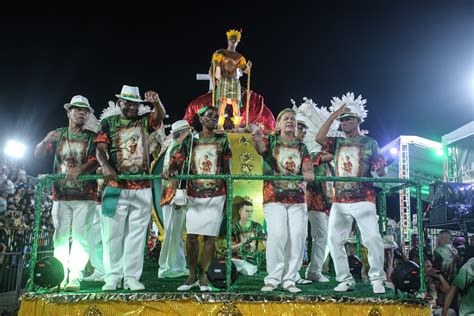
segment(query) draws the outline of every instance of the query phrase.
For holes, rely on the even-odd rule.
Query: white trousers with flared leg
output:
[[[184,253],[183,233],[186,219],[186,208],[174,209],[170,204],[162,206],[165,234],[161,249],[159,260],[158,278],[172,278],[185,275],[189,275],[189,271],[186,267],[186,259]]]
[[[104,266],[106,275],[105,282],[119,283],[123,277],[132,277],[139,280],[143,270],[143,265],[146,235],[151,213],[152,201],[152,193],[150,188],[134,190],[124,189],[120,194],[116,207],[116,212],[112,218],[101,214]]]
[[[309,211],[308,214],[311,230],[312,245],[310,263],[307,268],[307,273],[315,273],[320,274],[325,260],[329,252],[327,249],[328,225],[329,216],[325,214],[327,213],[316,211]]]
[[[76,200],[74,201],[54,201],[52,208],[52,216],[55,229],[54,236],[54,256],[63,264],[65,271],[65,279],[67,276],[67,272],[69,269],[69,281],[80,277],[82,272],[89,259],[89,242],[88,235],[89,229],[96,207],[96,202],[88,200]],[[69,249],[69,240],[70,236],[72,240],[70,252]]]
[[[267,225],[268,237],[267,235],[266,251],[267,271],[268,275],[264,280],[265,284],[271,284],[275,286],[282,284],[285,288],[295,284],[302,259],[304,248],[303,239],[307,225],[305,220],[307,209],[307,205],[303,203],[299,204],[293,204],[269,203],[264,205],[264,214]]]
[[[336,279],[338,282],[353,281],[353,277],[350,273],[347,255],[345,249],[345,244],[350,234],[353,221],[355,220],[360,231],[362,244],[368,248],[368,261],[370,266],[369,275],[370,282],[387,280],[383,269],[384,265],[384,250],[382,237],[380,236],[378,223],[377,221],[375,204],[370,202],[357,202],[355,203],[333,203],[329,217],[328,230],[328,239],[331,256],[333,261],[336,273]]]

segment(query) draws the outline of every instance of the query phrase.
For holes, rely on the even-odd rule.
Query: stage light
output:
[[[398,155],[398,149],[395,147],[391,147],[389,151],[391,155],[395,156]]]
[[[398,265],[394,270],[391,276],[391,278],[396,289],[405,292],[412,293],[418,291],[420,284],[420,275],[419,266],[415,262],[411,261],[405,261]]]
[[[215,287],[223,290],[227,288],[226,281],[226,263],[225,259],[218,259],[211,264],[208,269],[207,274],[210,283]],[[236,266],[232,261],[231,266],[231,285],[234,284],[237,279],[238,275],[237,268]]]
[[[13,140],[9,140],[11,141],[8,141],[4,151],[5,155],[6,155],[13,158],[19,159],[23,158],[24,155],[26,150],[26,146],[23,144],[19,142]]]
[[[436,149],[435,154],[436,152],[436,155],[440,157],[444,156],[444,152],[443,149]]]
[[[50,256],[44,258],[37,261],[34,267],[34,276],[33,283],[43,288],[51,288],[56,287],[60,285],[64,278],[64,268],[61,262],[54,257]]]

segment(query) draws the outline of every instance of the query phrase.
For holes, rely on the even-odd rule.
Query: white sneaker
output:
[[[177,288],[177,291],[188,291],[195,287],[198,287],[199,285],[199,280],[196,280],[193,284],[189,285],[185,284],[182,285]]]
[[[104,278],[105,274],[103,274],[95,270],[92,274],[88,276],[83,278],[82,280],[84,281],[95,282],[104,282]]]
[[[71,291],[69,292],[78,291],[80,290],[80,283],[79,279],[74,279],[67,283],[67,284],[64,288],[65,291]]]
[[[296,284],[307,285],[307,284],[311,284],[312,282],[311,280],[307,279],[300,278],[300,280],[299,278],[297,282],[296,280]]]
[[[284,286],[283,290],[291,293],[298,293],[302,292],[302,290],[298,288],[294,285],[291,285],[285,288]]]
[[[106,282],[104,286],[102,287],[102,291],[114,291],[120,288],[120,287],[119,283],[115,282]]]
[[[376,294],[384,294],[386,292],[385,289],[384,285],[382,281],[374,281],[373,283],[372,281],[373,293]]]
[[[277,287],[271,284],[266,284],[265,286],[261,288],[261,291],[264,292],[270,292],[275,290],[276,288]]]
[[[339,285],[334,288],[334,291],[337,292],[344,292],[351,291],[355,289],[355,282],[351,281],[348,281],[344,282],[339,283]]]
[[[212,290],[212,288],[210,286],[206,285],[201,285],[200,287],[200,291],[203,292],[211,292]]]
[[[128,289],[134,291],[144,290],[145,288],[145,286],[135,278],[133,277],[127,277],[124,282],[124,289],[126,290]]]
[[[327,277],[320,273],[308,272],[306,278],[312,281],[318,282],[321,283],[326,283],[330,281]]]

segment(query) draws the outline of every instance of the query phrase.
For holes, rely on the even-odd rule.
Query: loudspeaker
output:
[[[432,225],[441,224],[445,224],[445,223],[456,219],[455,215],[454,208],[449,208],[446,206],[439,206],[430,209],[430,222],[428,222]]]
[[[62,264],[59,260],[54,257],[46,257],[36,262],[34,269],[34,278],[33,283],[38,285],[44,288],[50,288],[58,286],[62,282],[64,278],[64,268]]]
[[[226,284],[226,263],[225,259],[218,259],[211,264],[208,269],[207,274],[209,280],[212,285],[217,288],[222,289],[226,289],[227,285]],[[238,272],[236,266],[232,261],[231,266],[231,285],[234,284],[238,276]]]
[[[420,285],[420,275],[419,266],[415,262],[411,261],[405,261],[398,265],[394,270],[391,276],[392,281],[396,289],[405,292],[415,292],[419,289]]]
[[[354,278],[359,279],[363,278],[362,277],[361,274],[363,265],[361,260],[355,255],[350,255],[352,256],[348,256],[348,260],[350,272]]]

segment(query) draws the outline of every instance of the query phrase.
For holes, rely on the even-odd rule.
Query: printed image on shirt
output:
[[[217,144],[212,143],[208,144],[199,144],[194,147],[192,160],[193,162],[192,166],[194,174],[216,174],[217,172],[218,159],[217,150]],[[216,187],[219,181],[215,180],[204,180],[200,179],[193,182],[198,186],[205,190]]]
[[[358,146],[344,146],[339,149],[337,159],[337,175],[343,177],[360,177],[360,164],[361,148]],[[337,186],[341,189],[351,190],[356,189],[360,187],[360,183],[350,182],[342,182]]]
[[[282,146],[278,146],[275,151],[275,157],[277,161],[277,165],[279,174],[284,175],[296,175],[300,173],[301,159],[301,155],[298,148],[292,147]],[[298,187],[298,183],[294,181],[275,181],[275,185],[278,187],[286,187],[290,189],[294,189]]]
[[[63,142],[59,143],[57,152],[59,164],[58,164],[56,172],[62,174],[66,173],[73,168],[82,165],[85,161],[87,155],[86,151],[87,143],[82,140],[76,140],[63,138]],[[71,181],[63,180],[59,182],[64,189],[71,188],[76,188],[80,187],[80,183],[77,181]]]
[[[118,128],[116,133],[118,149],[117,154],[117,167],[120,172],[129,173],[135,173],[146,170],[147,158],[144,152],[144,142],[145,138],[141,129],[136,127],[125,128]]]

